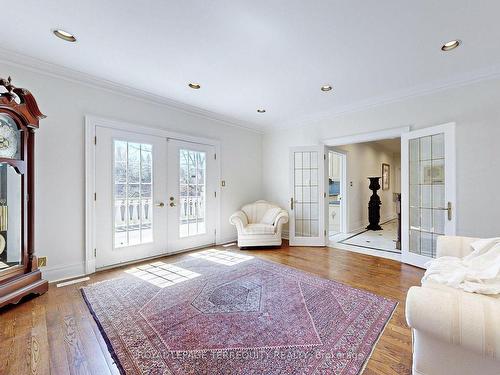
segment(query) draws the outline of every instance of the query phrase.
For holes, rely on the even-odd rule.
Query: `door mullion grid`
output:
[[[140,243],[144,242],[143,241],[142,224],[143,219],[142,204],[143,204],[142,199],[142,144],[139,144],[139,202],[138,207],[139,227]]]
[[[129,235],[130,216],[129,205],[130,207],[129,198],[129,142],[127,142],[126,153],[126,178],[125,191],[126,195],[125,199],[126,205],[125,209],[126,219],[126,232],[127,244],[128,246],[130,242]]]
[[[196,233],[198,233],[199,232],[198,223],[197,201],[197,195],[198,189],[199,183],[198,185],[199,180],[198,171],[199,164],[198,163],[198,153],[194,152],[195,160],[195,171],[196,177],[195,184],[196,182],[195,188],[195,192],[194,190],[195,196],[194,211],[194,215],[196,226]]]

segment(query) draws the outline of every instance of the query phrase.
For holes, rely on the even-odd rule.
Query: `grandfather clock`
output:
[[[41,294],[48,290],[48,282],[42,279],[34,249],[34,153],[35,131],[39,126],[39,121],[45,117],[40,111],[34,98],[28,90],[13,86],[10,77],[6,79],[0,78],[0,253],[0,307],[12,303],[18,303],[22,297],[32,293]]]

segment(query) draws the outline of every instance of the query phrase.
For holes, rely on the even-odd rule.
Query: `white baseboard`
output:
[[[71,278],[79,277],[85,275],[85,262],[81,262],[79,263],[60,265],[49,267],[41,267],[40,270],[41,270],[43,279],[44,279],[50,282],[54,282]]]
[[[222,239],[218,241],[216,245],[222,245],[230,243],[237,242],[237,237],[232,237],[230,238]]]

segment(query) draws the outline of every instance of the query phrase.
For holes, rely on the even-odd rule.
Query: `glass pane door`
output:
[[[428,260],[436,257],[437,243],[438,236],[454,234],[455,228],[454,201],[455,197],[454,150],[454,125],[443,125],[408,133],[403,138],[402,171],[403,185],[405,185],[402,202],[403,224],[403,260],[422,267]]]
[[[169,157],[168,180],[168,233],[169,251],[176,251],[215,243],[216,197],[217,186],[215,150],[213,146],[204,145],[176,140],[168,140],[168,153]]]
[[[291,150],[291,158],[290,156],[291,170],[292,194],[290,207],[292,212],[292,219],[290,225],[290,245],[324,245],[324,234],[325,230],[324,211],[325,200],[324,196],[325,188],[325,180],[324,176],[325,168],[325,155],[323,147],[314,146],[307,148],[295,148]]]
[[[166,193],[167,177],[167,145],[166,138],[97,126],[96,133],[95,157],[96,163],[95,180],[96,260],[97,268],[154,256],[165,253],[167,249],[167,236],[166,232],[167,222]]]
[[[410,243],[409,252],[434,258],[436,254],[436,245],[437,237],[444,234],[444,227],[447,213],[445,205],[445,194],[444,189],[445,183],[444,133],[434,135],[410,139],[410,207]]]

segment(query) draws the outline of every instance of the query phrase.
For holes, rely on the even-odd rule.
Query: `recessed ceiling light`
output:
[[[257,109],[257,112],[260,113],[264,113],[267,111],[264,109]]]
[[[76,42],[76,37],[72,34],[64,30],[60,29],[54,29],[53,32],[54,35],[63,40],[70,42]]]
[[[458,47],[461,43],[461,41],[459,40],[452,40],[444,44],[441,48],[442,51],[449,51],[454,49]]]
[[[197,90],[201,88],[201,85],[197,83],[189,83],[188,86],[193,89],[196,89]]]
[[[331,91],[333,89],[331,85],[324,85],[322,86],[321,87],[321,91],[326,92]]]

